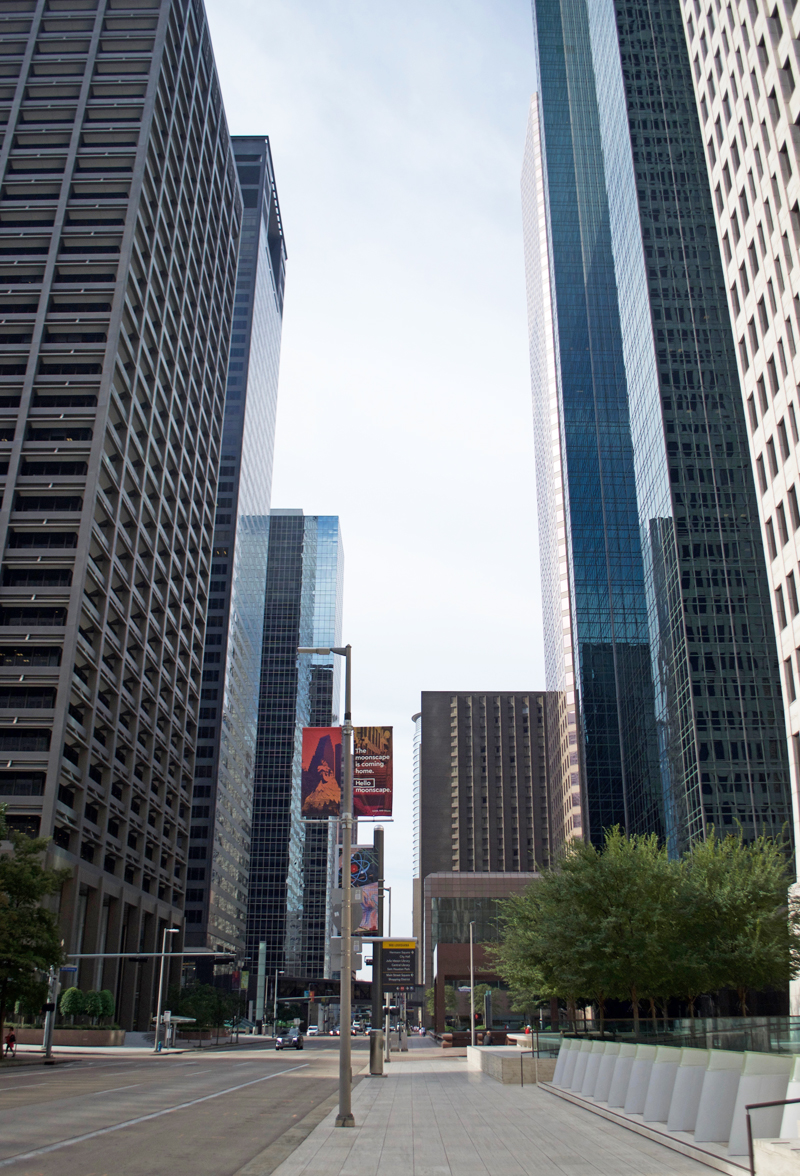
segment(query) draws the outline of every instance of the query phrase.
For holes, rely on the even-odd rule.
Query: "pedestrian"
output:
[[[5,1044],[6,1048],[5,1053],[6,1056],[15,1056],[16,1048],[16,1037],[13,1029],[10,1028],[5,1038]]]
[[[493,1044],[491,1031],[487,1030],[484,1035],[483,1040],[483,1046],[490,1046]]]

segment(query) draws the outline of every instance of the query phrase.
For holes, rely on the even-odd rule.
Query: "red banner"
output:
[[[340,727],[304,728],[302,738],[301,814],[305,818],[315,819],[340,815],[342,787],[342,736]]]
[[[354,732],[353,790],[353,812],[356,817],[373,818],[390,817],[392,813],[393,779],[392,748],[392,727],[355,727]]]

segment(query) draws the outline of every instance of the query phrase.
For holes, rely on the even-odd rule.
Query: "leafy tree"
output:
[[[176,1015],[194,1018],[198,1027],[219,1027],[236,1014],[239,1007],[238,994],[227,992],[213,985],[193,984],[185,987],[171,986],[168,992],[167,1007]]]
[[[435,987],[431,987],[425,990],[425,1006],[428,1013],[433,1018],[435,1011]]]
[[[28,993],[37,973],[61,963],[62,955],[56,915],[40,906],[43,898],[59,891],[71,871],[48,869],[41,863],[48,841],[45,837],[32,839],[6,827],[4,812],[0,808],[0,841],[10,842],[10,852],[0,854],[0,1040],[2,1036],[7,1009]]]
[[[101,1016],[104,1020],[113,1018],[115,1011],[115,1000],[114,995],[110,990],[106,989],[98,993],[102,1005]]]
[[[504,903],[504,930],[495,960],[514,994],[524,994],[526,1000],[553,995],[565,998],[571,1010],[579,997],[596,1001],[603,1019],[605,998],[630,999],[638,1032],[640,999],[648,999],[655,1020],[657,1003],[665,1009],[670,997],[684,996],[692,1011],[699,992],[736,987],[744,1014],[747,990],[783,984],[800,971],[800,904],[788,895],[791,868],[784,848],[764,837],[746,845],[741,835],[719,839],[712,833],[679,861],[670,860],[654,835],[627,837],[617,828],[607,831],[602,851],[574,842],[558,870],[547,872],[523,894]]]
[[[103,1015],[104,1005],[104,1001],[100,993],[91,989],[85,995],[84,1010],[85,1014],[91,1017],[93,1026],[97,1023],[98,1018]]]
[[[796,898],[789,898],[791,879],[789,860],[783,847],[763,835],[747,845],[741,835],[718,838],[712,830],[706,841],[695,846],[686,861],[688,895],[694,902],[705,948],[704,956],[710,977],[709,988],[732,987],[737,991],[742,1015],[746,1014],[746,991],[782,985],[795,976],[800,968],[800,912]]]
[[[83,1014],[85,1010],[85,1000],[83,992],[78,987],[69,987],[61,995],[59,1005],[62,1016],[71,1017],[74,1024],[74,1017]]]

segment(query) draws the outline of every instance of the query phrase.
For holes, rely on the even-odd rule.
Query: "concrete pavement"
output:
[[[483,1074],[467,1070],[466,1061],[442,1051],[430,1060],[409,1054],[404,1060],[395,1055],[385,1078],[365,1078],[355,1090],[352,1103],[357,1126],[353,1129],[334,1128],[335,1106],[280,1167],[259,1169],[255,1161],[236,1176],[320,1176],[709,1176],[708,1167],[567,1104],[534,1085],[522,1088],[500,1085]]]

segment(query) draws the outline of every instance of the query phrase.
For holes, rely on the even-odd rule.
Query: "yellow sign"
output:
[[[383,949],[388,949],[413,950],[416,946],[416,940],[399,940],[397,941],[383,941],[382,946]]]

